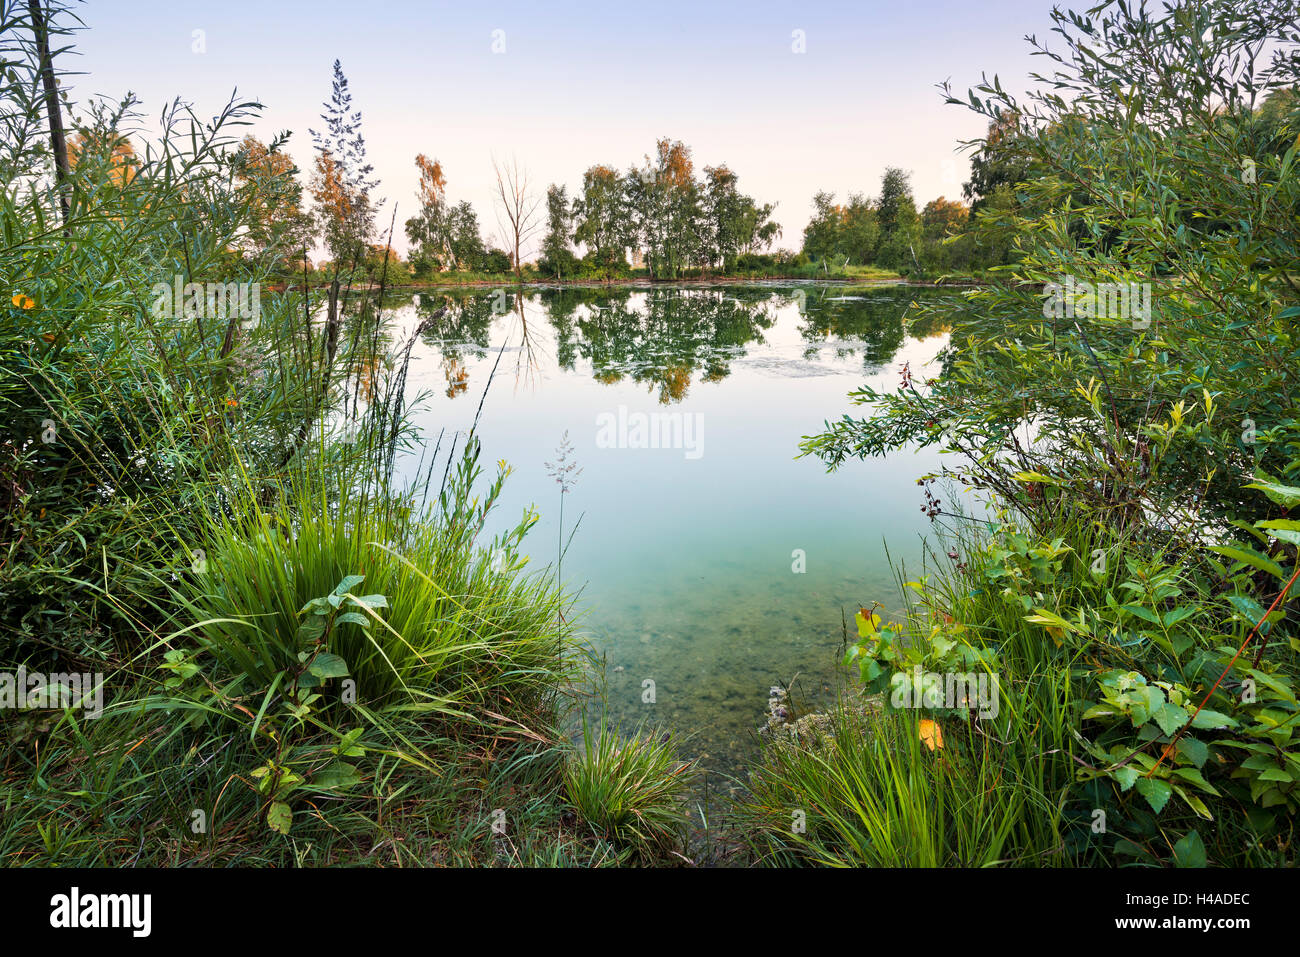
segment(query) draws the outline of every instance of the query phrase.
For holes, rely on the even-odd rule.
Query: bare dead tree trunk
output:
[[[29,9],[37,47],[46,102],[46,108],[62,215],[66,235],[70,213],[70,199],[69,195],[70,165],[58,97],[57,84],[50,51],[48,25],[40,0],[29,0]]]
[[[526,171],[521,170],[515,159],[503,168],[494,161],[493,165],[497,180],[498,204],[508,223],[508,228],[502,225],[502,232],[509,238],[513,238],[513,260],[517,280],[522,281],[521,265],[522,247],[540,226],[537,216],[542,201],[529,193]]]

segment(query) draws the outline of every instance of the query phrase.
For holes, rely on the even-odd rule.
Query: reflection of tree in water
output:
[[[417,295],[412,303],[422,323],[421,341],[439,350],[449,398],[469,391],[469,363],[491,356],[493,321],[504,317],[506,347],[517,347],[516,381],[525,380],[537,366],[534,311],[540,306],[553,326],[557,366],[572,371],[580,359],[591,362],[595,380],[609,385],[628,379],[648,386],[664,405],[684,399],[693,381],[719,382],[729,374],[731,360],[742,355],[747,344],[760,341],[774,324],[777,310],[804,303],[798,331],[808,346],[804,358],[812,359],[829,344],[839,357],[861,355],[868,371],[888,363],[907,337],[922,339],[947,332],[955,313],[969,307],[956,291],[921,287],[857,288],[810,286],[794,291],[769,287],[653,288],[568,286],[541,288],[520,296],[507,289],[454,289]],[[930,307],[925,310],[910,309],[914,302]],[[509,373],[508,360],[500,371]]]
[[[466,361],[483,359],[489,349],[494,297],[480,292],[457,291],[446,295],[422,294],[416,297],[415,308],[420,321],[427,324],[420,335],[423,342],[438,349],[447,386],[446,395],[451,399],[467,391],[469,382]],[[436,314],[443,305],[448,308],[442,316]]]
[[[703,381],[716,382],[728,375],[730,359],[742,353],[744,345],[761,340],[763,331],[772,327],[776,316],[770,311],[771,291],[754,289],[654,289],[644,292],[627,289],[610,290],[569,288],[546,290],[541,296],[556,332],[557,358],[562,368],[572,369],[579,356],[591,362],[595,379],[609,385],[626,377],[658,389],[659,401],[666,404],[684,399],[696,371]]]
[[[962,299],[950,291],[916,287],[905,288],[893,287],[847,290],[823,287],[804,291],[804,306],[799,332],[810,345],[804,354],[809,360],[818,354],[822,343],[834,343],[836,356],[841,358],[862,353],[866,370],[877,369],[891,360],[908,336],[918,340],[948,332],[951,317],[919,312],[912,304],[922,300],[932,307],[941,296],[951,300],[954,310],[965,307]]]
[[[392,332],[381,320],[381,308],[377,298],[366,292],[343,289],[337,301],[339,322],[338,336],[334,346],[342,356],[349,357],[346,373],[338,383],[345,391],[344,406],[350,405],[354,416],[362,401],[369,403],[375,400],[383,374],[392,371],[392,366],[386,357],[394,343]],[[312,345],[323,358],[328,347],[326,331],[322,328],[320,337]],[[326,325],[329,306],[322,304],[317,320]],[[389,303],[386,297],[382,307],[387,307]]]
[[[529,382],[540,367],[540,358],[535,325],[530,325],[529,305],[535,306],[531,296],[498,287],[493,289],[453,290],[436,297],[425,296],[417,307],[421,319],[430,322],[421,335],[425,344],[438,347],[448,387],[445,393],[450,399],[469,390],[468,361],[482,359],[495,350],[491,345],[494,321],[505,320],[498,332],[504,335],[506,350],[515,352],[515,374],[516,385]],[[437,318],[437,310],[445,304],[448,312]]]
[[[572,370],[579,355],[577,347],[578,332],[575,326],[576,314],[579,307],[584,306],[589,310],[605,307],[611,303],[626,303],[632,293],[629,288],[553,287],[540,290],[539,298],[553,327],[555,334],[557,362],[562,369]],[[620,377],[616,376],[609,381],[616,381]]]

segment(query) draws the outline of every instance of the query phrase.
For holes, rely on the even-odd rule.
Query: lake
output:
[[[855,408],[846,396],[865,382],[896,388],[903,362],[919,377],[938,374],[935,356],[948,340],[945,327],[902,326],[903,311],[919,296],[958,296],[924,286],[753,283],[741,286],[624,286],[529,288],[524,294],[488,288],[425,291],[396,301],[397,334],[406,336],[444,304],[449,310],[426,327],[412,354],[407,391],[426,441],[464,439],[483,400],[478,428],[487,472],[499,458],[513,466],[491,532],[513,524],[530,503],[541,515],[527,541],[532,567],[554,566],[561,535],[570,542],[562,562],[563,579],[578,596],[579,631],[603,657],[609,714],[628,730],[646,722],[690,736],[682,749],[711,771],[733,774],[753,752],[772,684],[791,684],[796,700],[816,704],[834,697],[846,619],[851,634],[855,609],[876,600],[893,609],[901,600],[889,559],[916,570],[929,526],[916,478],[941,464],[933,448],[854,463],[831,475],[817,459],[797,458],[800,439]],[[561,488],[548,471],[566,432],[579,473],[564,497],[564,529],[560,529]],[[409,480],[421,470],[418,453],[400,465]]]

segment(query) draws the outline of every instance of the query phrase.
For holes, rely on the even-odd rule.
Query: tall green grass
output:
[[[921,736],[918,715],[896,711],[868,719],[843,708],[834,712],[832,729],[818,744],[769,743],[751,780],[751,792],[738,807],[736,823],[760,863],[774,865],[917,867],[983,866],[1018,863],[1040,865],[1060,863],[1059,834],[1054,825],[1059,814],[1035,784],[1041,784],[1042,764],[990,739],[989,733],[960,724],[944,730],[941,748],[930,749]]]
[[[217,517],[203,542],[207,571],[187,576],[181,594],[186,615],[203,624],[196,638],[223,669],[260,688],[296,662],[303,605],[330,592],[346,576],[364,576],[363,592],[384,595],[387,605],[372,628],[341,624],[331,636],[331,651],[345,658],[361,698],[374,707],[425,707],[450,713],[513,712],[538,716],[545,729],[554,723],[556,686],[567,681],[568,630],[563,621],[564,597],[547,577],[524,575],[520,544],[536,517],[531,513],[495,541],[481,546],[476,538],[506,476],[501,472],[477,508],[470,501],[477,476],[477,442],[459,463],[445,499],[449,510],[414,506],[409,500],[350,486],[347,475],[335,481],[310,470],[269,509],[256,504]]]
[[[166,583],[168,628],[109,678],[108,711],[96,721],[70,711],[25,714],[0,764],[0,800],[10,808],[0,832],[0,860],[15,864],[233,863],[242,865],[496,863],[608,864],[623,859],[613,846],[563,820],[562,780],[569,746],[561,730],[580,652],[560,611],[568,602],[549,575],[527,573],[518,548],[534,517],[485,544],[477,539],[505,475],[475,504],[477,442],[468,445],[437,507],[419,507],[381,482],[358,482],[357,468],[329,475],[322,459],[311,459],[275,494],[235,496],[241,507],[212,515],[197,540],[204,567],[178,569],[180,581]],[[302,639],[303,608],[349,577],[364,575],[364,592],[381,596],[370,628],[342,623],[326,634],[322,650],[342,661],[342,671],[305,689],[294,685],[309,644]],[[512,824],[499,835],[493,828],[498,811]],[[288,822],[274,827],[280,805]]]
[[[656,737],[641,731],[625,736],[609,725],[602,713],[594,722],[584,714],[581,741],[564,773],[564,789],[569,803],[594,834],[634,857],[651,861],[684,846],[687,820],[686,801],[694,776],[691,764],[680,761],[670,736]]]

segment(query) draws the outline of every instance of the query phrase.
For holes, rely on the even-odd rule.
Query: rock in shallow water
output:
[[[865,724],[882,709],[882,696],[865,696],[857,697],[843,705],[839,711],[815,712],[795,717],[789,699],[788,690],[773,685],[769,693],[767,719],[765,725],[759,728],[759,734],[774,742],[792,744],[813,745],[833,739],[837,721],[845,716]]]

